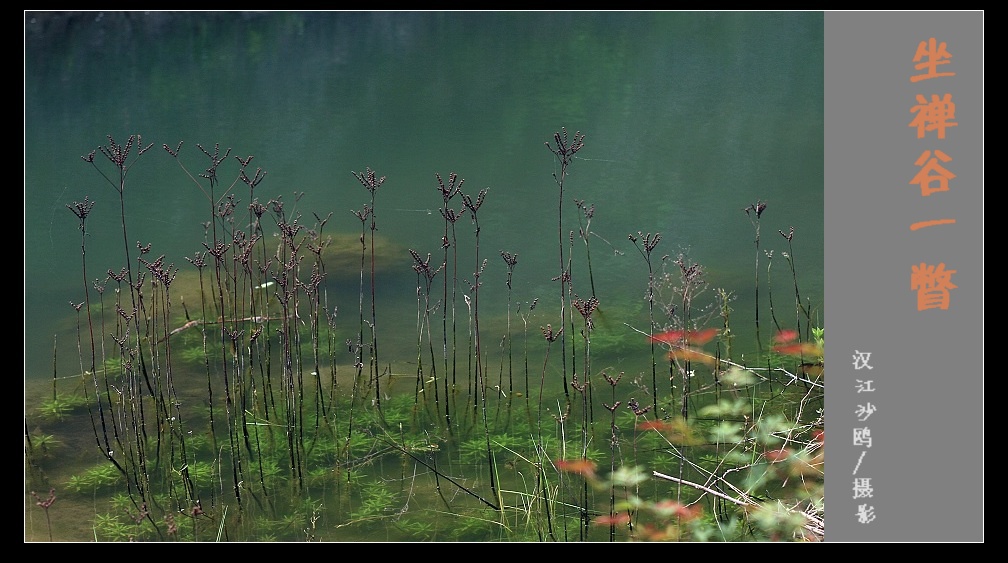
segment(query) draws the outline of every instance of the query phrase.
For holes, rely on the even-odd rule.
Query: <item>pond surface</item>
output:
[[[425,293],[412,251],[436,268],[446,253],[442,236],[458,241],[428,296],[436,346],[442,321],[458,319],[457,344],[464,360],[473,327],[471,289],[479,274],[478,311],[485,367],[502,393],[535,394],[546,362],[573,362],[556,348],[544,351],[543,327],[561,325],[561,303],[597,296],[590,372],[622,373],[647,385],[652,375],[646,243],[662,235],[650,256],[655,275],[671,274],[656,301],[656,328],[671,328],[660,306],[684,308],[676,293],[677,257],[702,265],[704,284],[691,305],[691,328],[724,327],[719,289],[729,297],[733,361],[756,357],[758,319],[764,344],[778,328],[823,326],[823,15],[811,12],[508,12],[319,12],[313,13],[25,12],[25,431],[52,435],[64,443],[59,457],[45,466],[53,485],[102,460],[85,413],[78,412],[74,427],[38,417],[38,406],[57,384],[72,390],[88,367],[77,350],[90,347],[82,302],[99,300],[92,284],[125,267],[125,249],[151,244],[149,257],[178,267],[178,285],[198,283],[191,259],[211,237],[206,153],[223,155],[215,201],[230,185],[246,229],[249,200],[282,200],[287,218],[310,230],[324,220],[333,253],[323,283],[333,326],[334,362],[349,380],[356,357],[343,343],[354,337],[366,312],[378,335],[380,371],[403,377],[385,392],[413,394],[419,347],[428,355],[420,302]],[[85,158],[99,147],[123,145],[134,134],[148,150],[130,167],[121,210],[117,176],[104,177]],[[468,212],[447,232],[440,184],[454,175],[472,201],[485,189],[476,224]],[[75,529],[73,513],[106,510],[65,500],[56,536],[87,542],[89,523]],[[199,360],[176,371],[191,403],[199,403],[204,377]],[[238,161],[253,155],[247,173],[262,170],[253,194],[238,178]],[[25,495],[33,517],[25,539],[47,540],[34,499]],[[362,264],[360,234],[380,253],[372,294],[370,260]],[[584,141],[565,169],[553,151],[566,134],[566,142]],[[82,236],[79,220],[68,206],[93,201]],[[374,198],[355,175],[385,177]],[[567,291],[554,281],[565,262],[571,274]],[[99,150],[93,163],[108,175],[110,162]],[[355,215],[369,205],[376,230]],[[275,225],[263,233],[275,250],[279,235]],[[456,282],[457,296],[442,290],[445,275]],[[200,301],[183,299],[193,318]],[[460,213],[466,204],[457,196],[449,206]],[[796,315],[796,287],[806,315]],[[108,328],[96,338],[112,347]],[[568,329],[565,346],[581,337]],[[173,300],[174,322],[184,304]],[[504,381],[520,371],[520,385]],[[510,272],[504,255],[517,258]],[[416,538],[406,534],[376,540]]]

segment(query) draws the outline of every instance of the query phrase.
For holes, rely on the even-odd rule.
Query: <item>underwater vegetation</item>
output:
[[[97,508],[73,540],[106,541],[821,541],[823,537],[823,333],[817,311],[798,288],[792,229],[779,231],[794,284],[793,307],[782,314],[760,273],[773,258],[760,234],[765,201],[741,210],[754,227],[756,323],[751,329],[762,353],[746,362],[733,355],[733,343],[750,329],[731,325],[732,290],[712,287],[706,269],[686,253],[663,253],[663,234],[634,228],[626,237],[640,253],[641,302],[609,302],[596,289],[591,259],[595,205],[576,198],[570,174],[587,135],[562,128],[544,144],[555,165],[556,226],[541,226],[557,255],[550,296],[513,295],[512,281],[521,272],[520,249],[491,250],[481,247],[481,208],[494,197],[487,188],[471,190],[457,173],[435,174],[429,181],[442,240],[403,247],[380,235],[381,189],[389,179],[367,166],[346,182],[359,195],[359,206],[341,217],[293,212],[282,198],[260,198],[267,172],[222,146],[147,145],[139,134],[106,143],[81,158],[104,187],[103,207],[117,209],[122,238],[100,244],[122,244],[122,267],[95,274],[88,258],[90,220],[98,199],[66,204],[81,231],[80,298],[73,301],[80,372],[53,378],[52,392],[25,411],[26,511],[43,517],[26,522],[26,539],[53,541],[53,517],[72,502]],[[177,266],[151,244],[132,242],[124,201],[131,194],[130,171],[155,154],[175,160],[181,182],[206,198],[205,242]],[[408,340],[386,334],[381,285],[389,277],[415,276],[416,310],[393,312],[397,323],[414,329]],[[71,475],[56,467],[70,440],[57,434],[58,423],[75,425],[74,441],[98,462],[75,461]],[[615,372],[602,358],[631,344],[643,355],[641,373]],[[644,319],[644,327],[600,327],[607,312],[619,308]],[[352,284],[356,299],[337,303],[332,283]],[[505,311],[482,298],[488,290],[505,294]],[[333,228],[334,221],[351,225],[352,236]]]

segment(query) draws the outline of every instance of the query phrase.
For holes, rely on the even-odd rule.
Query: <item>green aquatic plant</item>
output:
[[[100,542],[121,542],[132,541],[136,539],[137,529],[137,524],[130,522],[126,522],[124,517],[106,513],[107,514],[96,514],[92,526],[95,541]]]
[[[425,542],[436,541],[438,533],[437,529],[433,523],[417,519],[407,518],[402,518],[395,521],[395,527],[401,531],[412,540]]]
[[[38,455],[44,458],[49,457],[59,448],[64,445],[62,441],[58,439],[55,435],[42,433],[41,431],[36,431],[27,436],[28,447],[34,455]]]
[[[124,478],[115,466],[106,463],[102,463],[89,468],[79,475],[70,476],[66,484],[66,488],[70,491],[76,493],[97,493],[103,491],[108,491],[124,483]]]
[[[353,522],[362,523],[372,522],[377,519],[384,519],[392,516],[399,500],[398,495],[394,492],[384,483],[371,481],[362,484],[360,495],[360,503],[355,510],[350,513],[349,520]]]
[[[73,413],[86,410],[88,406],[88,399],[82,395],[76,394],[59,394],[58,396],[44,400],[41,403],[37,408],[38,413],[44,420],[57,421],[62,421],[69,415]]]
[[[172,353],[173,357],[182,362],[196,365],[204,363],[208,361],[212,362],[219,361],[221,357],[221,352],[220,348],[214,347],[204,347],[201,342],[191,342],[187,340],[186,345],[175,348]]]
[[[503,531],[497,514],[489,510],[481,509],[470,514],[456,514],[446,532],[449,538],[454,541],[471,541],[479,539],[498,537],[502,535]]]

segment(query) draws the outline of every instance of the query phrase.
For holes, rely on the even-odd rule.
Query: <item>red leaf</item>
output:
[[[774,463],[786,460],[791,455],[791,451],[785,447],[780,449],[770,450],[765,451],[764,455],[769,462]]]
[[[783,329],[776,334],[773,339],[775,343],[782,344],[787,343],[795,340],[798,336],[797,330],[791,329]]]
[[[627,525],[630,521],[630,516],[624,512],[619,514],[607,515],[601,515],[592,520],[593,524],[601,526],[620,525]]]
[[[698,331],[694,331],[672,330],[656,334],[649,337],[650,341],[668,344],[676,344],[678,345],[689,344],[704,345],[718,335],[718,329],[714,328],[708,328]]]
[[[694,519],[702,515],[703,510],[701,505],[697,504],[690,506],[682,504],[674,500],[669,499],[657,501],[652,508],[656,514],[667,517],[675,516],[687,521]]]
[[[652,335],[649,338],[651,342],[666,343],[668,344],[679,343],[682,339],[685,332],[681,330],[673,330]]]

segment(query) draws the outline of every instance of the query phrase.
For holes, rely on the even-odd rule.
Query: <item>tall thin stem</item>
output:
[[[571,275],[564,258],[564,233],[562,216],[564,183],[568,173],[568,169],[572,163],[575,155],[584,145],[584,136],[579,130],[569,139],[567,129],[563,126],[560,132],[554,132],[555,147],[547,141],[544,145],[559,159],[561,171],[552,173],[558,188],[558,238],[559,260],[559,275],[553,279],[560,282],[560,317],[562,323],[566,316],[566,306],[568,298],[568,283]],[[563,373],[566,393],[567,370],[566,357],[566,342],[561,329],[560,333],[563,364]]]
[[[377,338],[376,300],[376,272],[375,249],[376,214],[375,210],[376,192],[385,180],[385,176],[377,177],[375,172],[368,167],[364,173],[353,173],[359,182],[369,191],[371,196],[370,207],[370,257],[371,261],[370,268],[371,290],[371,322],[370,326],[371,336],[371,348],[370,375],[375,386],[375,407],[381,410],[381,397],[379,377],[379,368]]]
[[[659,417],[657,403],[658,399],[657,382],[656,342],[653,337],[656,326],[654,319],[654,292],[656,283],[651,255],[654,249],[660,241],[662,236],[660,233],[651,234],[638,231],[637,235],[628,235],[629,240],[633,243],[646,262],[648,269],[648,282],[647,297],[649,316],[649,334],[652,370],[652,392],[654,416]]]
[[[760,200],[743,209],[749,218],[755,230],[755,237],[754,241],[756,249],[756,253],[754,270],[755,274],[755,322],[756,336],[758,351],[762,353],[762,342],[760,336],[759,313],[759,262],[760,240],[760,218],[765,209],[768,204]]]

